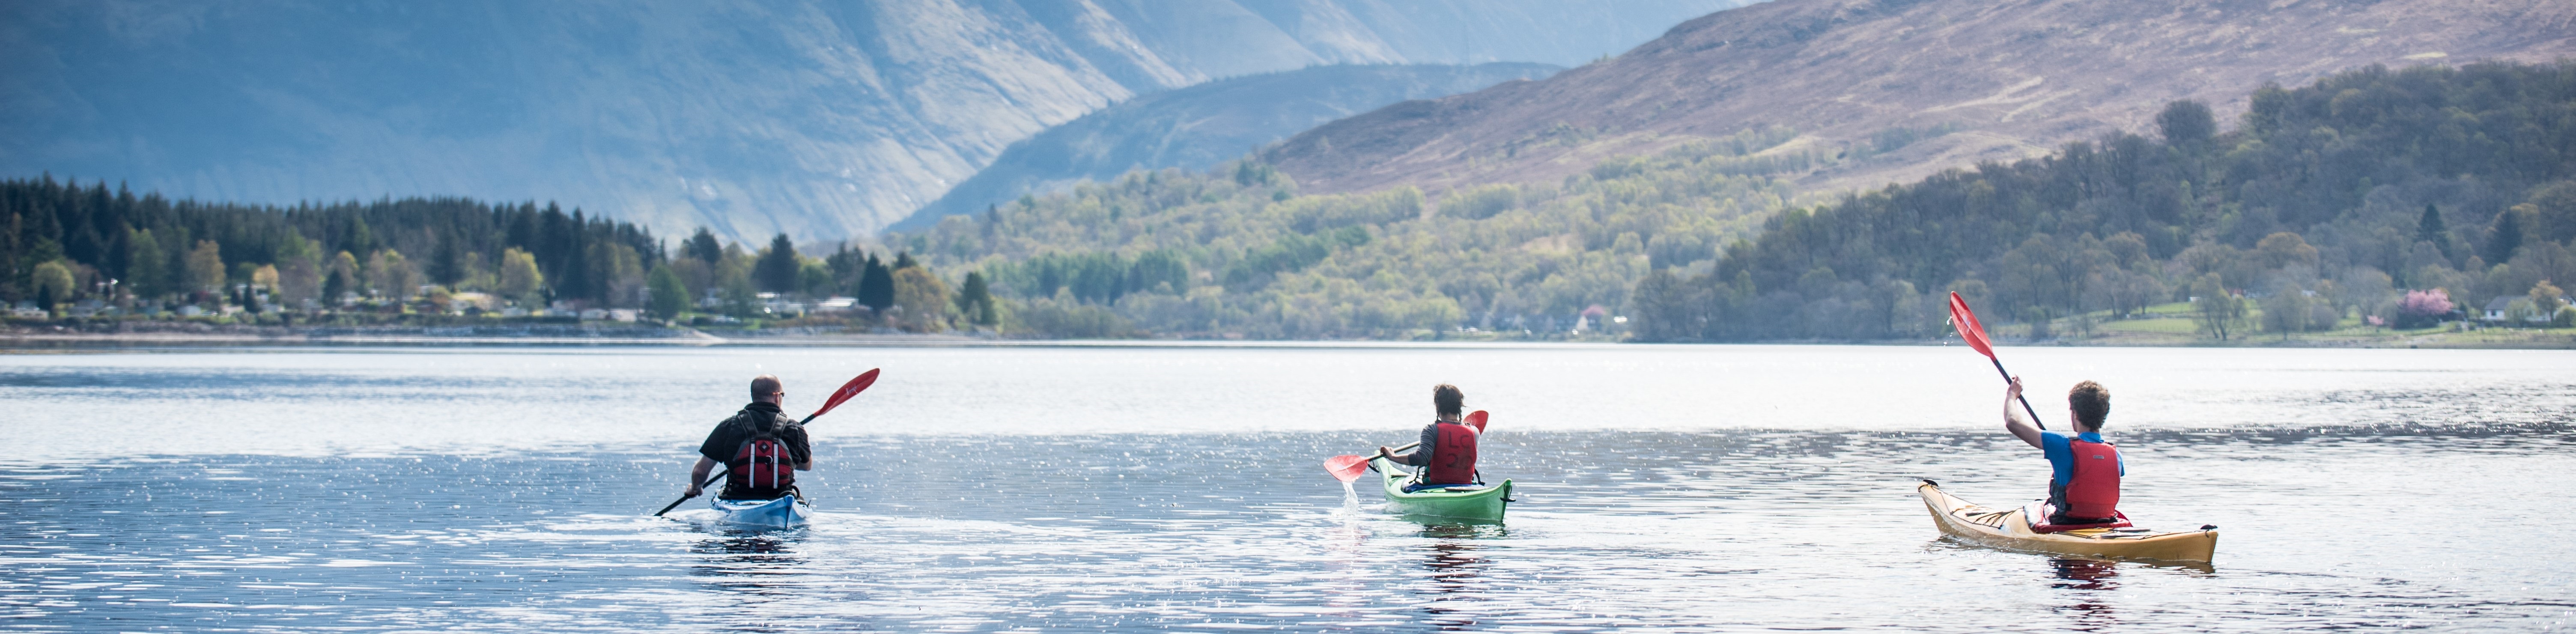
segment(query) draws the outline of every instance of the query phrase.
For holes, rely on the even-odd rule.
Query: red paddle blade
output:
[[[1357,480],[1367,467],[1368,457],[1356,455],[1340,455],[1329,458],[1325,461],[1325,467],[1329,474],[1341,481],[1347,483]]]
[[[1487,423],[1488,413],[1483,410],[1477,410],[1466,415],[1462,421],[1473,427],[1480,433],[1484,431]]]
[[[1985,356],[1994,357],[1990,342],[1985,331],[1961,296],[1956,292],[1950,292],[1949,305],[1953,326],[1968,345]]]
[[[819,416],[835,408],[859,393],[869,388],[877,379],[881,369],[871,369],[848,382],[833,393],[827,400],[823,406],[807,417],[808,420]]]

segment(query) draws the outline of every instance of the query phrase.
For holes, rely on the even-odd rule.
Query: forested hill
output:
[[[2576,61],[2537,65],[2489,64],[2351,70],[2297,88],[2264,87],[2251,93],[2249,110],[2235,129],[2220,134],[2206,107],[2186,101],[2167,106],[2157,120],[2155,139],[2124,133],[2066,146],[2053,156],[1950,172],[1808,210],[1792,209],[1767,221],[1760,239],[1732,245],[1704,275],[1661,269],[1639,282],[1633,298],[1639,337],[1652,340],[1858,339],[1938,335],[1943,291],[1966,293],[1990,323],[2131,312],[2145,305],[2238,291],[2265,298],[2266,326],[2299,331],[2348,314],[2395,317],[2396,289],[2439,289],[2474,308],[2495,297],[2525,294],[2543,280],[2576,281],[2576,77]]]
[[[889,230],[910,231],[926,228],[946,216],[978,212],[1026,193],[1059,191],[1079,180],[1110,181],[1130,170],[1172,167],[1198,172],[1319,124],[1403,100],[1439,97],[1479,89],[1506,81],[1543,78],[1564,68],[1545,64],[1498,62],[1474,65],[1332,65],[1233,78],[1139,97],[1104,108],[1012,144],[987,166]]]
[[[98,183],[86,186],[45,178],[0,180],[0,301],[68,301],[76,297],[105,297],[103,285],[115,279],[119,296],[148,299],[221,290],[256,280],[283,304],[377,290],[391,299],[409,298],[421,283],[494,291],[517,284],[516,300],[586,300],[598,306],[636,304],[645,273],[666,258],[659,240],[639,226],[537,203],[495,204],[460,198],[418,198],[280,207],[175,200]],[[504,283],[515,267],[528,274]]]
[[[1776,147],[1797,132],[1776,127],[1683,146],[1657,155],[1616,159],[1554,184],[1485,186],[1454,193],[1434,208],[1411,188],[1359,195],[1300,195],[1295,181],[1258,162],[1236,161],[1210,173],[1140,170],[1110,182],[1078,184],[1066,193],[1029,197],[971,216],[951,216],[929,230],[886,238],[955,276],[980,273],[1014,314],[1003,330],[1061,336],[1106,336],[1142,331],[1160,335],[1271,338],[1400,338],[1461,327],[1542,332],[1572,328],[1580,314],[1622,307],[1632,282],[1652,267],[1709,263],[1717,245],[1749,236],[1766,213],[1785,204],[1788,189],[1771,175],[1806,171],[1822,158]]]

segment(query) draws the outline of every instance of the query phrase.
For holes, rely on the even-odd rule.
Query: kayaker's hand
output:
[[[685,492],[684,497],[697,497],[703,493],[703,487],[698,484],[692,483]]]
[[[2023,386],[2019,377],[2011,377],[2007,390],[2006,400],[2018,400],[2021,396],[2023,392]]]
[[[1390,447],[1384,446],[1377,447],[1377,458],[1393,459],[1392,451]]]

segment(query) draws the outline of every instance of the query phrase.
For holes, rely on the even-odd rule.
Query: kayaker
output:
[[[1428,488],[1478,483],[1476,466],[1478,433],[1476,429],[1462,422],[1463,392],[1456,386],[1443,383],[1432,388],[1436,420],[1422,430],[1418,445],[1412,452],[1400,456],[1394,455],[1391,447],[1379,446],[1377,456],[1404,465],[1419,467],[1417,481],[1407,487],[1407,491]]]
[[[2106,387],[2089,380],[2076,384],[2068,394],[2070,421],[2074,434],[2040,429],[2025,421],[2014,406],[2024,390],[2019,378],[2015,376],[2008,385],[2004,411],[2007,431],[2040,450],[2052,466],[2046,522],[2053,525],[2111,524],[2123,521],[2116,509],[2121,478],[2125,473],[2125,465],[2116,448],[2099,435],[2110,406],[2110,395]]]
[[[720,499],[773,499],[796,492],[793,472],[812,470],[812,453],[806,432],[796,419],[782,414],[784,394],[782,382],[772,374],[753,378],[749,387],[752,401],[735,414],[718,424],[699,448],[700,458],[693,467],[686,496],[694,497],[702,493],[702,486],[715,466],[722,463],[729,469]]]

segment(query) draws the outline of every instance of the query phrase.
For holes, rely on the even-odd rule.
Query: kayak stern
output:
[[[809,524],[812,507],[793,494],[769,500],[734,500],[716,499],[711,501],[711,506],[718,514],[718,521],[726,524],[764,528],[789,528]]]
[[[1991,548],[2068,556],[2206,563],[2212,560],[2218,534],[2214,527],[2185,531],[2158,532],[2133,529],[2087,529],[2050,533],[2033,532],[2024,508],[1996,509],[1977,505],[1947,493],[1928,480],[1918,486],[1918,492],[1942,534],[1958,541]]]
[[[1509,479],[1489,486],[1460,489],[1435,489],[1407,493],[1403,489],[1412,476],[1400,470],[1390,461],[1380,458],[1371,462],[1381,475],[1389,512],[1415,517],[1457,522],[1498,524],[1503,521],[1513,485]]]

